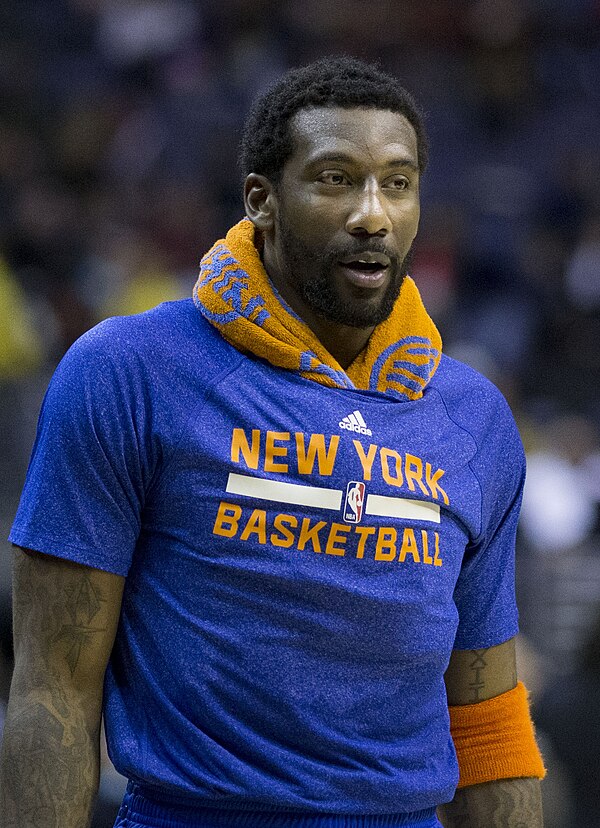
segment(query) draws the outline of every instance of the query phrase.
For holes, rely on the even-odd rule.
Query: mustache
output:
[[[412,268],[415,248],[411,247],[402,261],[397,253],[393,252],[380,240],[375,239],[341,245],[336,247],[335,251],[327,251],[322,258],[323,265],[329,266],[337,264],[340,260],[366,252],[377,253],[387,256],[390,260],[391,272],[397,272],[400,276],[408,275]]]
[[[381,240],[375,239],[369,240],[360,240],[336,247],[335,251],[328,252],[327,257],[330,261],[335,262],[353,255],[358,255],[366,252],[382,254],[388,257],[393,266],[397,266],[399,260],[397,254],[387,248],[387,247]]]

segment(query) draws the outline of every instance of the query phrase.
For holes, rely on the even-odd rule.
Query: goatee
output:
[[[380,324],[390,315],[410,266],[411,250],[400,263],[397,256],[390,253],[381,239],[359,240],[335,251],[324,251],[318,256],[299,239],[279,216],[278,229],[281,242],[282,257],[288,278],[301,298],[320,316],[329,321],[353,328],[369,328]],[[385,254],[390,258],[390,271],[388,283],[380,296],[369,296],[366,290],[362,296],[342,296],[332,276],[333,269],[339,261],[350,255],[367,250]]]

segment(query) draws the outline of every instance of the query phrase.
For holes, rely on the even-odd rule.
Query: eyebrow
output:
[[[320,164],[325,162],[338,163],[356,163],[356,159],[347,154],[338,152],[330,152],[317,155],[308,161],[308,165],[312,166],[316,164]],[[419,167],[412,159],[405,157],[400,157],[392,159],[386,163],[386,167],[406,167],[415,172],[419,172]]]

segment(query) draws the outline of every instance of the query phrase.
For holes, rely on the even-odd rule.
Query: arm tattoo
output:
[[[107,603],[98,577],[83,567],[52,568],[23,553],[15,558],[15,571],[19,589],[15,591],[15,633],[17,659],[5,727],[1,767],[0,806],[6,828],[83,828],[88,825],[99,776],[99,734],[101,689],[84,699],[79,688],[79,675],[86,681],[86,658],[109,626],[105,610]],[[24,653],[22,667],[19,654]]]
[[[470,702],[474,703],[482,701],[481,694],[485,687],[485,670],[488,665],[485,657],[489,648],[471,651],[472,658],[469,662],[470,677],[469,686],[471,694]]]
[[[6,798],[3,804],[5,810],[6,828],[45,828],[61,825],[87,825],[93,799],[85,794],[96,789],[98,764],[90,738],[82,721],[71,721],[67,728],[43,703],[25,703],[14,719],[14,725],[6,735],[3,762],[3,786],[6,790]]]
[[[18,596],[18,611],[23,619],[23,628],[27,629],[29,619],[44,608],[44,621],[50,625],[38,634],[47,637],[45,641],[37,642],[29,635],[25,634],[23,646],[39,653],[41,667],[47,666],[51,655],[56,663],[54,649],[57,645],[61,651],[64,662],[73,677],[85,645],[91,643],[93,636],[106,631],[105,624],[93,624],[94,619],[100,614],[106,602],[100,589],[86,569],[80,568],[71,571],[69,578],[44,574],[44,568],[36,568],[35,579],[30,573],[36,562],[28,560],[27,554],[16,559],[15,568],[19,570],[19,578],[21,585]],[[43,582],[39,577],[42,572]]]
[[[87,573],[84,573],[78,583],[71,584],[64,591],[67,597],[65,608],[69,614],[72,623],[62,625],[54,637],[55,642],[65,642],[68,647],[65,657],[72,676],[78,664],[83,647],[89,642],[94,633],[105,632],[106,628],[89,626],[93,619],[100,611],[103,601],[100,591],[95,587]]]
[[[467,787],[457,791],[453,802],[440,807],[439,816],[445,828],[543,828],[543,822],[539,781],[535,779],[506,779]]]

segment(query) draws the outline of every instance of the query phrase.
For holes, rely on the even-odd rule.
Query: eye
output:
[[[406,176],[398,174],[390,177],[384,182],[384,186],[391,189],[400,191],[408,189],[410,186],[410,180]]]
[[[317,181],[330,185],[335,186],[347,185],[350,181],[344,172],[333,170],[331,171],[325,171],[319,174]]]

